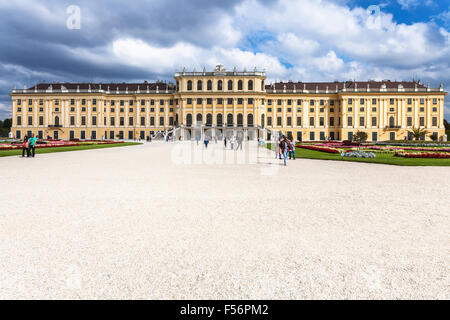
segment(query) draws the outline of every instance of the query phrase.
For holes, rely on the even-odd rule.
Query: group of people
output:
[[[287,164],[287,158],[295,160],[295,143],[293,139],[288,139],[285,135],[280,136],[280,137],[278,141],[275,157],[279,157],[280,160],[283,157],[285,167]]]
[[[242,147],[243,137],[239,136],[236,137],[232,136],[227,139],[226,135],[224,138],[224,147],[226,150],[227,146],[228,141],[229,142],[231,151],[232,150],[234,150],[234,144],[236,143],[237,145],[236,150],[242,150]]]
[[[37,139],[34,134],[31,134],[31,137],[25,136],[24,139],[22,149],[22,157],[25,157],[25,152],[27,155],[27,157],[35,157],[35,151]]]

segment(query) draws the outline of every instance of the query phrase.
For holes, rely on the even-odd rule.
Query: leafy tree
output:
[[[366,132],[360,131],[358,130],[353,136],[353,140],[358,143],[359,147],[360,147],[361,143],[365,142],[367,140],[368,136]]]
[[[430,134],[429,137],[430,137],[432,141],[437,141],[438,137],[436,134]]]
[[[419,128],[412,128],[410,131],[415,140],[418,140],[426,135],[427,132],[428,131],[422,128],[418,127]]]

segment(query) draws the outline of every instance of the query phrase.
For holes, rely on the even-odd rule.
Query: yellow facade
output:
[[[270,132],[281,132],[301,141],[322,140],[350,140],[356,131],[367,131],[369,140],[402,140],[412,138],[407,134],[412,127],[422,127],[430,134],[436,134],[440,140],[444,135],[444,98],[446,93],[442,88],[431,88],[418,82],[393,82],[389,81],[309,83],[297,82],[278,83],[266,85],[266,73],[259,71],[227,71],[220,65],[212,72],[176,72],[175,77],[176,84],[157,83],[121,84],[40,84],[28,89],[12,91],[13,134],[18,138],[31,133],[44,137],[67,139],[128,139],[143,138],[161,132],[175,134],[184,139],[194,135],[193,128],[214,128],[222,133],[226,130],[242,129],[251,138]]]

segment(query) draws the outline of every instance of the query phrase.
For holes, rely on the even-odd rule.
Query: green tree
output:
[[[358,143],[359,148],[361,144],[367,140],[368,136],[366,132],[360,131],[358,130],[353,136],[353,140]]]
[[[438,140],[438,136],[437,135],[433,133],[434,134],[430,134],[429,137],[430,137],[432,141],[437,141]]]
[[[426,135],[427,132],[428,131],[422,128],[418,127],[419,128],[413,128],[409,131],[413,136],[415,140],[418,140]]]

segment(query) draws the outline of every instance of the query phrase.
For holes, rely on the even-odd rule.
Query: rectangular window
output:
[[[222,105],[223,103],[223,99],[222,98],[218,98],[217,100],[217,104]]]
[[[44,125],[44,117],[43,116],[39,116],[39,124],[40,126]]]
[[[95,105],[97,105],[97,99],[93,99],[93,100],[92,104]]]
[[[242,105],[243,103],[243,99],[242,98],[238,98],[237,100],[237,104]]]
[[[115,106],[115,100],[111,100],[111,106]]]
[[[164,113],[164,108],[162,108],[164,107],[160,108],[160,112],[163,113]]]
[[[82,105],[86,105],[86,99],[82,99]]]
[[[330,117],[330,126],[334,126],[334,117]]]
[[[420,98],[420,104],[423,105],[424,103],[424,98]]]
[[[187,98],[187,104],[190,105],[192,104],[192,98]],[[152,99],[152,101],[153,101],[153,100]]]
[[[320,105],[323,106],[324,104],[324,100],[322,99],[320,99]]]
[[[133,131],[128,131],[128,139],[130,140],[134,139],[134,136]]]
[[[314,108],[310,108],[310,112],[313,113],[314,112]]]
[[[407,112],[412,112],[412,107],[408,107],[407,110]]]
[[[348,132],[348,140],[353,141],[353,132]]]
[[[134,112],[134,109],[133,108],[129,108],[129,112],[132,113]]]
[[[410,127],[412,126],[412,117],[407,117],[407,126]]]
[[[302,105],[302,100],[300,99],[297,100],[297,105],[300,105],[298,106]]]
[[[320,126],[324,126],[324,119],[325,118],[321,117],[319,119],[319,124]]]
[[[410,98],[407,99],[407,104],[410,105],[412,104],[412,99]]]
[[[28,119],[28,125],[30,126],[34,125],[33,124],[32,116],[29,116]]]
[[[396,100],[391,98],[390,100],[390,104],[393,105],[394,105],[395,101]]]
[[[374,98],[372,100],[372,105],[376,105],[377,104],[377,100],[378,99]]]
[[[432,101],[433,105],[436,105],[437,103],[437,98],[433,98]]]
[[[198,104],[202,104],[202,98],[197,98],[196,104],[197,103]]]
[[[377,126],[377,117],[372,117],[372,126]]]
[[[377,132],[372,132],[372,141],[377,141]]]
[[[75,133],[72,129],[70,132],[69,130],[69,139],[71,139],[71,140],[75,138]]]
[[[310,132],[310,141],[314,141],[315,139],[315,132]]]
[[[173,126],[174,122],[174,118],[173,117],[169,117],[169,125],[172,126]]]
[[[277,112],[282,112],[282,108],[277,108]]]
[[[145,105],[145,100],[141,100],[141,106],[144,105]]]
[[[124,113],[124,108],[120,108],[119,112],[122,113]]]
[[[31,107],[29,107],[28,110],[28,112],[32,112],[33,108]]]
[[[330,100],[330,106],[334,106],[334,100]]]
[[[120,106],[124,106],[124,100],[120,100]]]
[[[292,126],[292,118],[291,117],[287,117],[287,124],[288,126]]]
[[[272,126],[272,117],[267,117],[267,122],[268,126]]]
[[[86,112],[86,107],[82,107],[82,111],[81,109],[82,112]]]
[[[287,108],[287,112],[289,113],[292,112],[292,108]]]
[[[364,105],[365,101],[365,99],[361,98],[360,101],[360,105]]]
[[[281,126],[282,122],[282,118],[281,117],[277,117],[277,126]]]
[[[43,99],[40,99],[39,101],[39,105],[43,105]]]
[[[120,126],[124,126],[124,117],[120,117]]]
[[[360,107],[360,112],[364,112],[365,110],[365,108],[364,107]]]
[[[321,131],[320,134],[320,140],[323,141],[325,140],[325,132]]]
[[[134,101],[133,100],[129,100],[129,106],[133,106],[134,105]]]
[[[253,105],[253,98],[248,98],[248,103],[249,105]]]
[[[302,118],[301,117],[297,117],[297,126],[301,126],[302,124]]]
[[[321,113],[325,112],[324,111],[324,108],[320,108],[319,111]]]
[[[268,99],[268,105],[272,105],[272,99]]]
[[[70,119],[70,125],[73,126],[75,125],[75,116],[71,116]]]
[[[97,126],[97,117],[96,116],[92,116],[92,124],[93,126]]]
[[[140,124],[141,126],[145,126],[145,117],[141,117],[141,121]]]
[[[164,117],[160,117],[160,122],[159,120],[160,126],[164,126]]]
[[[21,99],[17,99],[17,105],[21,105]]]
[[[55,105],[59,105],[59,100],[57,98],[55,101]]]
[[[314,126],[314,117],[310,117],[309,125],[312,126]]]
[[[160,100],[160,105],[164,105],[165,104],[165,100]]]
[[[150,105],[154,105],[155,103],[155,102],[152,98],[150,101]],[[192,99],[190,98],[186,99],[188,100],[188,104],[192,104]]]
[[[292,100],[290,99],[287,100],[287,105],[292,105]]]
[[[282,105],[282,100],[280,99],[278,99],[277,102],[278,105]]]
[[[111,126],[115,126],[115,119],[116,118],[112,117],[110,119],[110,124]]]
[[[233,105],[233,99],[232,98],[228,98],[227,100],[227,104],[229,105]]]
[[[432,110],[432,112],[437,112],[437,107],[433,107]]]
[[[144,106],[142,109],[141,107],[141,112],[145,112],[146,110]]]
[[[33,103],[32,99],[29,99],[28,101],[28,105],[32,105]]]
[[[432,126],[437,126],[438,124],[437,117],[432,117]]]
[[[352,112],[352,107],[348,107],[348,112]]]
[[[268,108],[268,112],[272,112],[272,108]]]
[[[350,97],[348,100],[348,105],[352,105],[353,101],[352,97],[351,99]]]
[[[174,101],[172,98],[170,101],[169,99],[169,103],[172,107],[174,103]]]
[[[348,121],[347,124],[348,126],[352,126],[353,125],[352,118],[353,117],[348,117]]]
[[[360,117],[360,121],[359,126],[365,126],[365,118],[364,117]]]
[[[334,112],[334,108],[330,108],[330,112],[333,113]]]
[[[424,112],[424,107],[420,107],[419,111],[422,112]]]
[[[372,110],[372,112],[377,112],[377,108],[375,107],[373,107]]]
[[[310,105],[313,106],[314,106],[314,100],[310,100]]]
[[[86,118],[87,117],[83,116],[81,118],[81,125],[84,126],[86,125]]]
[[[424,117],[420,117],[419,121],[420,125],[420,126],[424,126],[425,124],[424,125],[425,120],[424,122],[425,118]]]
[[[155,118],[154,117],[150,117],[150,125],[153,126],[155,125]]]
[[[212,99],[211,98],[207,98],[207,104],[210,105],[212,104]]]

